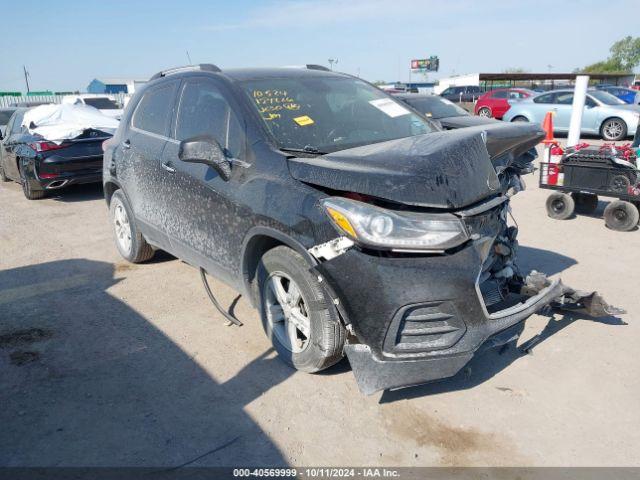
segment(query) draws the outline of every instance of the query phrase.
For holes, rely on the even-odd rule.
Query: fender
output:
[[[278,243],[286,245],[301,255],[305,260],[310,268],[314,268],[317,264],[316,260],[312,257],[304,246],[299,242],[285,233],[270,227],[264,226],[255,226],[248,231],[243,241],[240,256],[241,265],[240,271],[242,276],[241,282],[244,288],[244,294],[253,301],[253,297],[251,293],[251,285],[250,281],[254,272],[251,271],[256,259],[252,257],[251,244],[259,238],[257,237],[269,238]]]

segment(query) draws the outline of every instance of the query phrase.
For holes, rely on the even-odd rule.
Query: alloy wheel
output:
[[[113,219],[116,238],[122,250],[128,253],[131,251],[132,239],[131,228],[126,210],[123,204],[118,200],[114,210],[114,219]]]
[[[614,120],[609,120],[605,125],[603,129],[604,135],[607,140],[619,139],[623,133],[624,127],[621,122]]]
[[[308,309],[299,287],[289,276],[281,272],[274,272],[267,280],[263,288],[263,295],[267,320],[272,334],[276,337],[280,344],[293,353],[299,353],[305,350],[309,343],[310,333],[310,319]]]

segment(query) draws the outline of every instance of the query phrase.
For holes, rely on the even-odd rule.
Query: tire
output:
[[[630,180],[627,176],[623,175],[615,175],[611,180],[610,187],[614,192],[619,193],[628,194],[628,188],[631,184]]]
[[[478,110],[478,116],[488,118],[492,118],[492,113],[490,108],[486,107],[483,107]]]
[[[516,116],[510,121],[513,122],[529,122],[529,121],[526,117],[522,116]]]
[[[44,198],[46,195],[46,191],[42,190],[32,190],[31,186],[27,180],[22,164],[20,164],[19,167],[20,181],[23,193],[26,198],[30,200],[36,200]]]
[[[155,252],[147,242],[137,228],[131,208],[125,196],[121,190],[116,190],[111,197],[110,208],[110,218],[114,233],[115,241],[118,250],[122,257],[132,263],[138,263],[146,261],[150,259],[154,256]]]
[[[6,175],[5,173],[3,164],[1,160],[0,161],[0,181],[3,182],[9,182],[10,180]]]
[[[622,140],[626,137],[627,133],[627,126],[625,121],[617,117],[613,117],[606,120],[602,123],[600,130],[600,134],[603,139],[609,141],[615,141]]]
[[[546,208],[549,217],[558,220],[566,220],[573,216],[575,209],[575,203],[572,197],[564,193],[554,192],[548,198],[546,202]]]
[[[299,253],[285,246],[278,246],[266,252],[259,263],[254,288],[254,292],[259,300],[263,327],[279,356],[286,364],[298,370],[312,373],[328,368],[342,359],[346,333],[334,306],[315,277],[308,270],[308,265]],[[277,298],[284,298],[285,309]],[[297,325],[305,325],[301,330]]]
[[[620,231],[629,231],[635,228],[640,218],[640,213],[637,207],[632,203],[625,201],[618,200],[613,202],[612,202],[605,208],[604,215],[604,219],[607,227],[613,230]]]
[[[572,193],[571,195],[574,201],[575,205],[575,209],[577,213],[586,214],[593,214],[596,210],[598,206],[598,196],[594,194],[586,193]]]

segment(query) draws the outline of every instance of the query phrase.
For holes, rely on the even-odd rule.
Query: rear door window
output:
[[[536,103],[546,104],[550,104],[554,103],[554,99],[555,95],[554,93],[550,93],[542,95],[541,95],[533,99],[535,100],[532,100]]]
[[[557,93],[555,102],[556,104],[567,105],[571,105],[573,102],[573,92],[564,92],[560,93]]]
[[[496,99],[506,99],[508,96],[508,92],[506,91],[497,91],[496,93],[495,91],[491,97],[491,98]]]
[[[171,82],[151,89],[146,92],[138,104],[134,113],[132,121],[132,126],[143,131],[160,135],[166,136],[170,125],[175,93],[177,86],[177,82]]]
[[[182,89],[179,105],[175,133],[175,138],[180,141],[199,136],[206,135],[214,137],[222,147],[226,149],[229,155],[237,158],[241,157],[244,143],[244,130],[237,116],[224,96],[215,83],[204,79],[186,81]]]

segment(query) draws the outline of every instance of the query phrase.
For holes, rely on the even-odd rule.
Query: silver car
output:
[[[629,135],[633,135],[638,125],[640,117],[640,106],[627,104],[614,96],[603,91],[592,89],[588,90],[582,119],[581,132],[600,135],[604,139],[608,141],[622,140]],[[513,122],[520,121],[538,123],[542,122],[547,112],[551,111],[555,114],[553,118],[554,130],[558,132],[568,132],[573,100],[573,90],[564,89],[547,92],[518,101],[514,101],[502,120]]]

